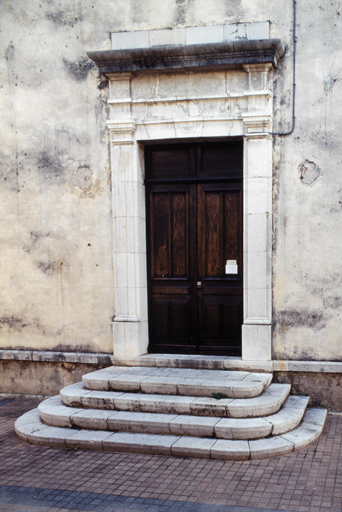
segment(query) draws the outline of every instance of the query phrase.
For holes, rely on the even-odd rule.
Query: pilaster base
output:
[[[129,322],[131,321],[113,321],[113,333],[114,357],[123,357],[127,358],[136,357],[147,353],[148,343],[148,325],[147,321]]]
[[[271,325],[242,325],[242,361],[270,361],[272,356],[271,341]]]

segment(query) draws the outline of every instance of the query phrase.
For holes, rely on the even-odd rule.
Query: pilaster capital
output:
[[[111,143],[114,145],[125,145],[134,143],[134,133],[136,128],[136,124],[134,120],[128,119],[129,120],[118,121],[120,122],[111,121],[107,121],[107,126],[109,130],[111,137]]]
[[[258,63],[256,64],[245,64],[243,65],[243,69],[248,73],[260,73],[269,72],[273,67],[271,63]]]
[[[271,115],[254,113],[243,113],[242,117],[244,125],[244,133],[245,137],[250,138],[269,138],[272,124],[271,119]]]
[[[134,73],[128,72],[124,73],[105,73],[105,75],[111,82],[120,81],[130,81],[132,78]]]

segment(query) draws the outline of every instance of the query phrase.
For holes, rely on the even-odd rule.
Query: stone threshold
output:
[[[235,370],[241,370],[259,372],[291,372],[336,373],[342,373],[342,362],[320,361],[302,361],[282,360],[260,361],[245,361],[238,357],[202,355],[153,354],[148,354],[133,358],[112,357],[113,364],[124,366],[147,366],[188,368],[211,369],[216,370],[220,369]]]
[[[342,362],[326,361],[305,361],[283,360],[259,361],[244,361],[238,357],[218,356],[163,354],[146,354],[138,357],[128,358],[116,357],[108,353],[81,353],[29,350],[9,350],[4,349],[0,351],[0,360],[9,360],[43,362],[63,362],[85,364],[90,364],[134,366],[168,367],[212,369],[243,370],[261,372],[295,372],[318,373],[342,373]]]

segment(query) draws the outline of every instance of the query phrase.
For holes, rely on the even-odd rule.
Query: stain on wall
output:
[[[74,12],[70,9],[67,8],[62,10],[49,11],[45,13],[45,17],[49,20],[58,25],[71,27],[72,28],[78,23],[83,22],[83,16],[81,12]]]
[[[308,328],[321,329],[326,326],[326,317],[323,312],[319,310],[311,311],[307,309],[293,309],[295,310],[280,311],[276,312],[276,314],[273,320],[277,327],[281,329],[288,329],[296,327],[304,327]]]
[[[82,81],[87,78],[89,71],[96,65],[92,61],[90,62],[86,57],[82,57],[82,58],[75,62],[67,61],[69,60],[63,59],[64,65],[68,73],[72,79],[78,81]]]

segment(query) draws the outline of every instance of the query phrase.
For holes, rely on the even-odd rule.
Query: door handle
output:
[[[197,288],[203,288],[202,283],[201,281],[197,281]]]

